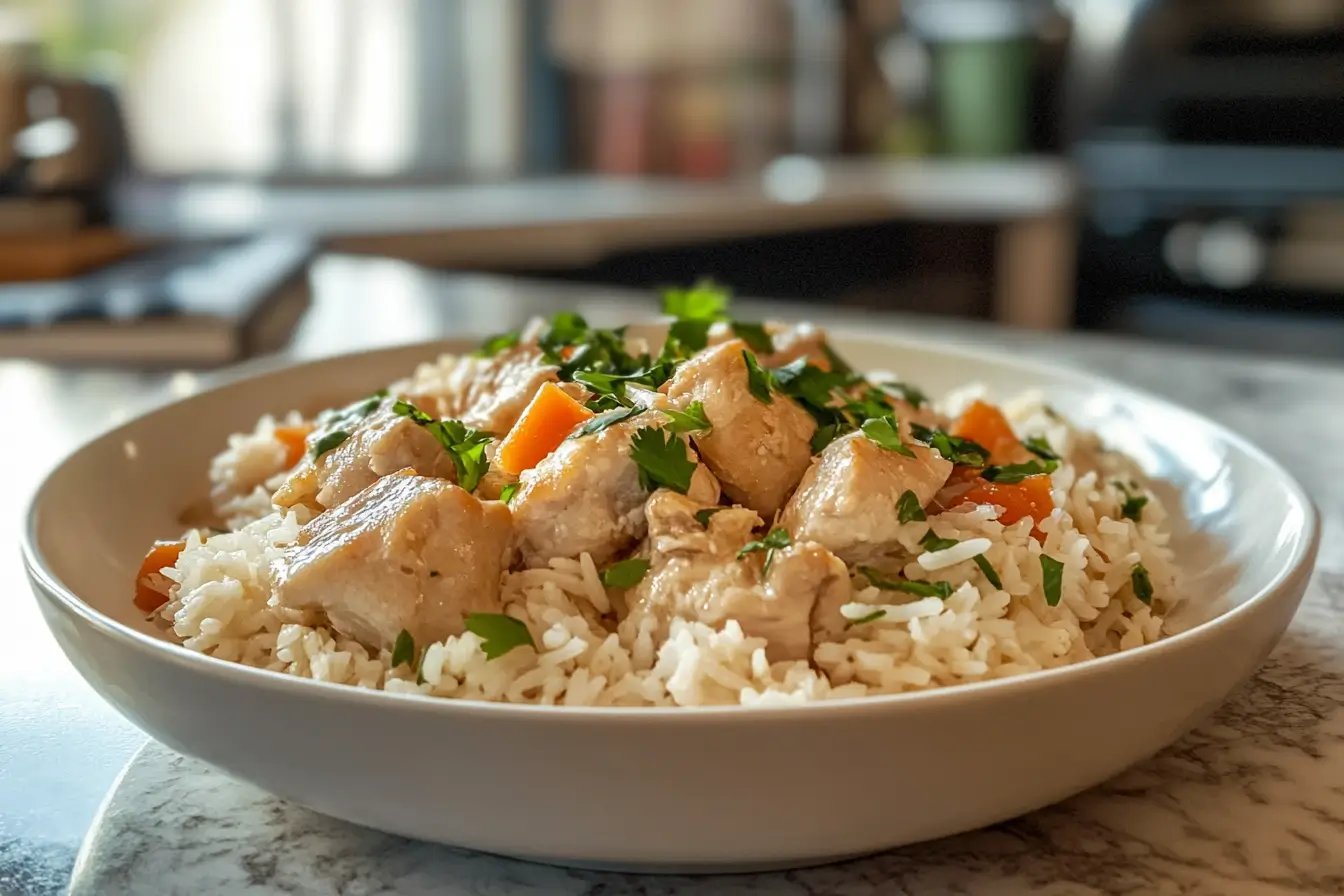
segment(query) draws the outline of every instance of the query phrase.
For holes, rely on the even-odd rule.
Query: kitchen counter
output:
[[[1045,335],[902,317],[827,317],[841,324],[915,332],[1083,367],[1165,395],[1240,431],[1303,476],[1326,521],[1318,572],[1293,626],[1263,669],[1214,718],[1161,754],[1074,800],[990,829],[840,865],[780,874],[705,879],[643,877],[548,868],[408,841],[358,829],[282,803],[147,740],[98,699],[61,654],[41,621],[14,549],[26,501],[48,467],[89,435],[140,410],[201,388],[198,374],[77,370],[0,359],[0,402],[9,421],[23,421],[24,439],[0,440],[0,461],[9,473],[0,496],[0,581],[8,639],[0,658],[0,895],[94,894],[249,893],[259,894],[506,893],[636,894],[696,891],[773,894],[847,893],[1254,894],[1344,892],[1344,536],[1344,368],[1262,360],[1079,336]],[[648,310],[648,299],[618,292],[478,277],[428,277],[397,263],[329,257],[314,271],[315,303],[292,348],[297,358],[429,338],[448,332],[498,332],[536,311],[575,305],[597,322]],[[771,313],[792,318],[806,312],[772,305]]]

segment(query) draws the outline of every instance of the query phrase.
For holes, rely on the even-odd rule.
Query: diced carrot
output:
[[[546,383],[536,394],[513,427],[500,444],[496,460],[501,469],[515,475],[533,467],[558,447],[576,426],[593,417],[593,413],[553,383]]]
[[[976,400],[958,417],[949,431],[951,435],[974,441],[990,451],[992,461],[996,463],[1012,463],[1021,449],[1021,444],[1009,423],[1000,410],[991,404]]]
[[[995,505],[1004,509],[997,520],[1004,525],[1010,525],[1026,517],[1030,517],[1038,523],[1049,515],[1054,508],[1051,492],[1051,479],[1045,475],[1028,476],[1017,483],[1008,484],[979,480],[961,495],[961,502]]]
[[[168,595],[149,587],[145,580],[150,576],[176,564],[180,555],[185,548],[185,541],[156,541],[142,561],[136,578],[134,604],[137,608],[147,613],[155,611],[169,600]]]
[[[274,438],[286,447],[286,468],[293,468],[303,458],[307,450],[306,439],[313,430],[313,426],[306,424],[301,425],[277,427],[274,431]]]

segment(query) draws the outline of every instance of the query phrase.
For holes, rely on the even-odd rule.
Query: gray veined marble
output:
[[[104,807],[75,867],[71,896],[231,893],[327,896],[549,894],[617,896],[686,892],[778,896],[813,894],[979,894],[1271,896],[1344,893],[1344,650],[1344,575],[1320,574],[1280,648],[1255,678],[1212,719],[1171,748],[1093,791],[1058,806],[986,830],[833,866],[761,875],[694,877],[640,876],[553,868],[411,841],[351,826],[290,805],[151,742],[132,760]]]

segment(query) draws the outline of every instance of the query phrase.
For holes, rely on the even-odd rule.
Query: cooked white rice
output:
[[[227,510],[241,530],[207,537],[192,532],[176,567],[164,571],[172,598],[160,612],[186,647],[227,660],[329,682],[439,697],[541,704],[615,706],[775,705],[911,691],[1007,677],[1082,661],[1156,641],[1182,596],[1169,543],[1167,511],[1151,492],[1140,523],[1123,518],[1119,508],[1126,497],[1111,479],[1138,479],[1126,459],[1101,451],[1094,439],[1074,432],[1031,394],[1004,406],[1022,435],[1044,434],[1066,459],[1052,477],[1056,511],[1038,524],[1044,543],[1032,537],[1030,519],[1001,526],[992,506],[964,507],[906,524],[899,539],[914,557],[902,572],[913,581],[946,580],[955,590],[946,600],[881,591],[856,575],[851,599],[840,611],[851,625],[838,633],[818,632],[811,661],[767,662],[764,639],[747,637],[734,620],[717,630],[696,622],[673,620],[667,639],[657,644],[650,629],[611,631],[602,622],[612,605],[590,556],[552,561],[549,567],[504,574],[504,610],[527,625],[535,643],[488,661],[477,636],[468,632],[425,647],[418,670],[392,666],[387,650],[376,655],[311,618],[277,607],[270,598],[269,567],[295,539],[306,511],[276,512],[264,492],[278,472],[272,421],[264,420],[252,434],[235,437],[211,470],[214,483],[236,486]],[[1053,608],[1044,601],[1040,557],[1043,552],[1063,562],[1062,600]],[[1150,573],[1154,596],[1149,606],[1130,590],[1131,569],[1140,561]],[[961,543],[946,550],[922,554],[918,543],[928,530]],[[981,552],[1002,581],[995,588],[972,559]],[[944,402],[951,411],[977,393],[968,390]]]

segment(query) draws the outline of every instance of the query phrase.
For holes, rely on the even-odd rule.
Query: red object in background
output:
[[[651,167],[651,115],[653,91],[650,79],[642,74],[611,74],[598,80],[598,103],[595,156],[595,168],[600,173],[622,176],[648,174]]]

